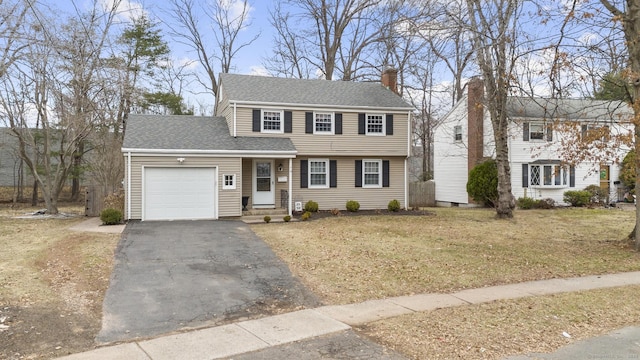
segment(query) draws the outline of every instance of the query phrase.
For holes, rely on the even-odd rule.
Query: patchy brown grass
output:
[[[477,305],[442,309],[430,312],[417,313],[377,322],[360,328],[360,332],[387,346],[415,359],[500,359],[510,355],[533,353],[548,353],[572,342],[606,333],[626,326],[637,325],[640,318],[640,309],[637,305],[638,286],[616,288],[495,302]],[[564,337],[564,331],[572,337]]]
[[[94,345],[94,338],[100,328],[103,296],[107,288],[112,267],[113,252],[120,236],[112,234],[82,233],[68,231],[69,227],[83,220],[83,217],[61,218],[36,217],[25,219],[14,218],[39,209],[30,207],[14,208],[5,207],[0,210],[0,274],[0,316],[8,328],[0,334],[0,358],[48,358],[88,349]],[[61,211],[70,214],[82,213],[83,207],[75,205],[61,206]]]
[[[433,209],[435,216],[374,216],[326,218],[308,222],[254,225],[253,228],[312,290],[330,304],[341,304],[388,297],[419,293],[451,292],[456,290],[534,280],[640,270],[640,255],[632,250],[624,239],[633,227],[635,213],[611,209],[564,209],[517,211],[513,220],[497,220],[493,211],[485,209]]]

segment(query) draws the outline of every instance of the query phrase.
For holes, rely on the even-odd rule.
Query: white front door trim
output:
[[[253,208],[275,208],[275,192],[274,169],[274,161],[272,160],[254,159],[252,166],[252,192],[253,198],[251,202]]]

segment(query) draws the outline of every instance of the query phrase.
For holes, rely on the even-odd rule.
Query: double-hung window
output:
[[[539,165],[530,165],[530,185],[537,187],[565,187],[569,185],[567,168],[565,166],[548,164],[550,165],[543,164]]]
[[[365,127],[367,135],[385,135],[385,123],[383,114],[366,114],[366,120]]]
[[[308,180],[309,188],[329,188],[329,160],[325,159],[308,159],[308,166],[309,167],[308,174],[309,178]]]
[[[461,125],[458,125],[454,126],[454,141],[462,141],[462,127]]]
[[[382,160],[366,160],[366,159],[362,161],[363,170],[362,168],[363,180],[362,186],[371,188],[382,187]]]
[[[329,113],[315,112],[314,115],[313,134],[334,134],[334,113]]]
[[[279,133],[283,133],[283,111],[275,110],[262,110],[261,125],[261,131],[264,132]]]

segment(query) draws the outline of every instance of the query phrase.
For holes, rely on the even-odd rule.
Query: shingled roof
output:
[[[542,98],[520,97],[509,97],[507,101],[507,113],[510,118],[524,118],[560,120],[566,119],[571,120],[600,121],[629,121],[633,116],[633,111],[626,103],[619,101],[609,101],[585,99],[556,99]]]
[[[287,152],[295,153],[296,149],[289,138],[251,137],[239,137],[235,138],[230,135],[225,118],[221,117],[213,117],[161,115],[130,115],[127,121],[125,135],[122,147],[123,151],[140,150],[176,150],[185,151],[190,150],[205,151],[264,151]]]
[[[226,96],[232,101],[254,103],[271,103],[279,106],[308,105],[334,107],[372,108],[381,108],[411,110],[412,108],[399,96],[379,83],[298,79],[233,74],[223,73],[220,77],[220,83]]]

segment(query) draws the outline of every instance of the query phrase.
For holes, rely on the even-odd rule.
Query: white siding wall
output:
[[[460,203],[464,204],[468,203],[468,196],[466,190],[466,185],[468,178],[468,162],[467,157],[468,135],[467,108],[467,101],[465,96],[445,118],[445,121],[437,127],[434,133],[434,178],[436,185],[436,201],[441,202]],[[458,125],[462,126],[462,141],[454,141],[454,127]]]

